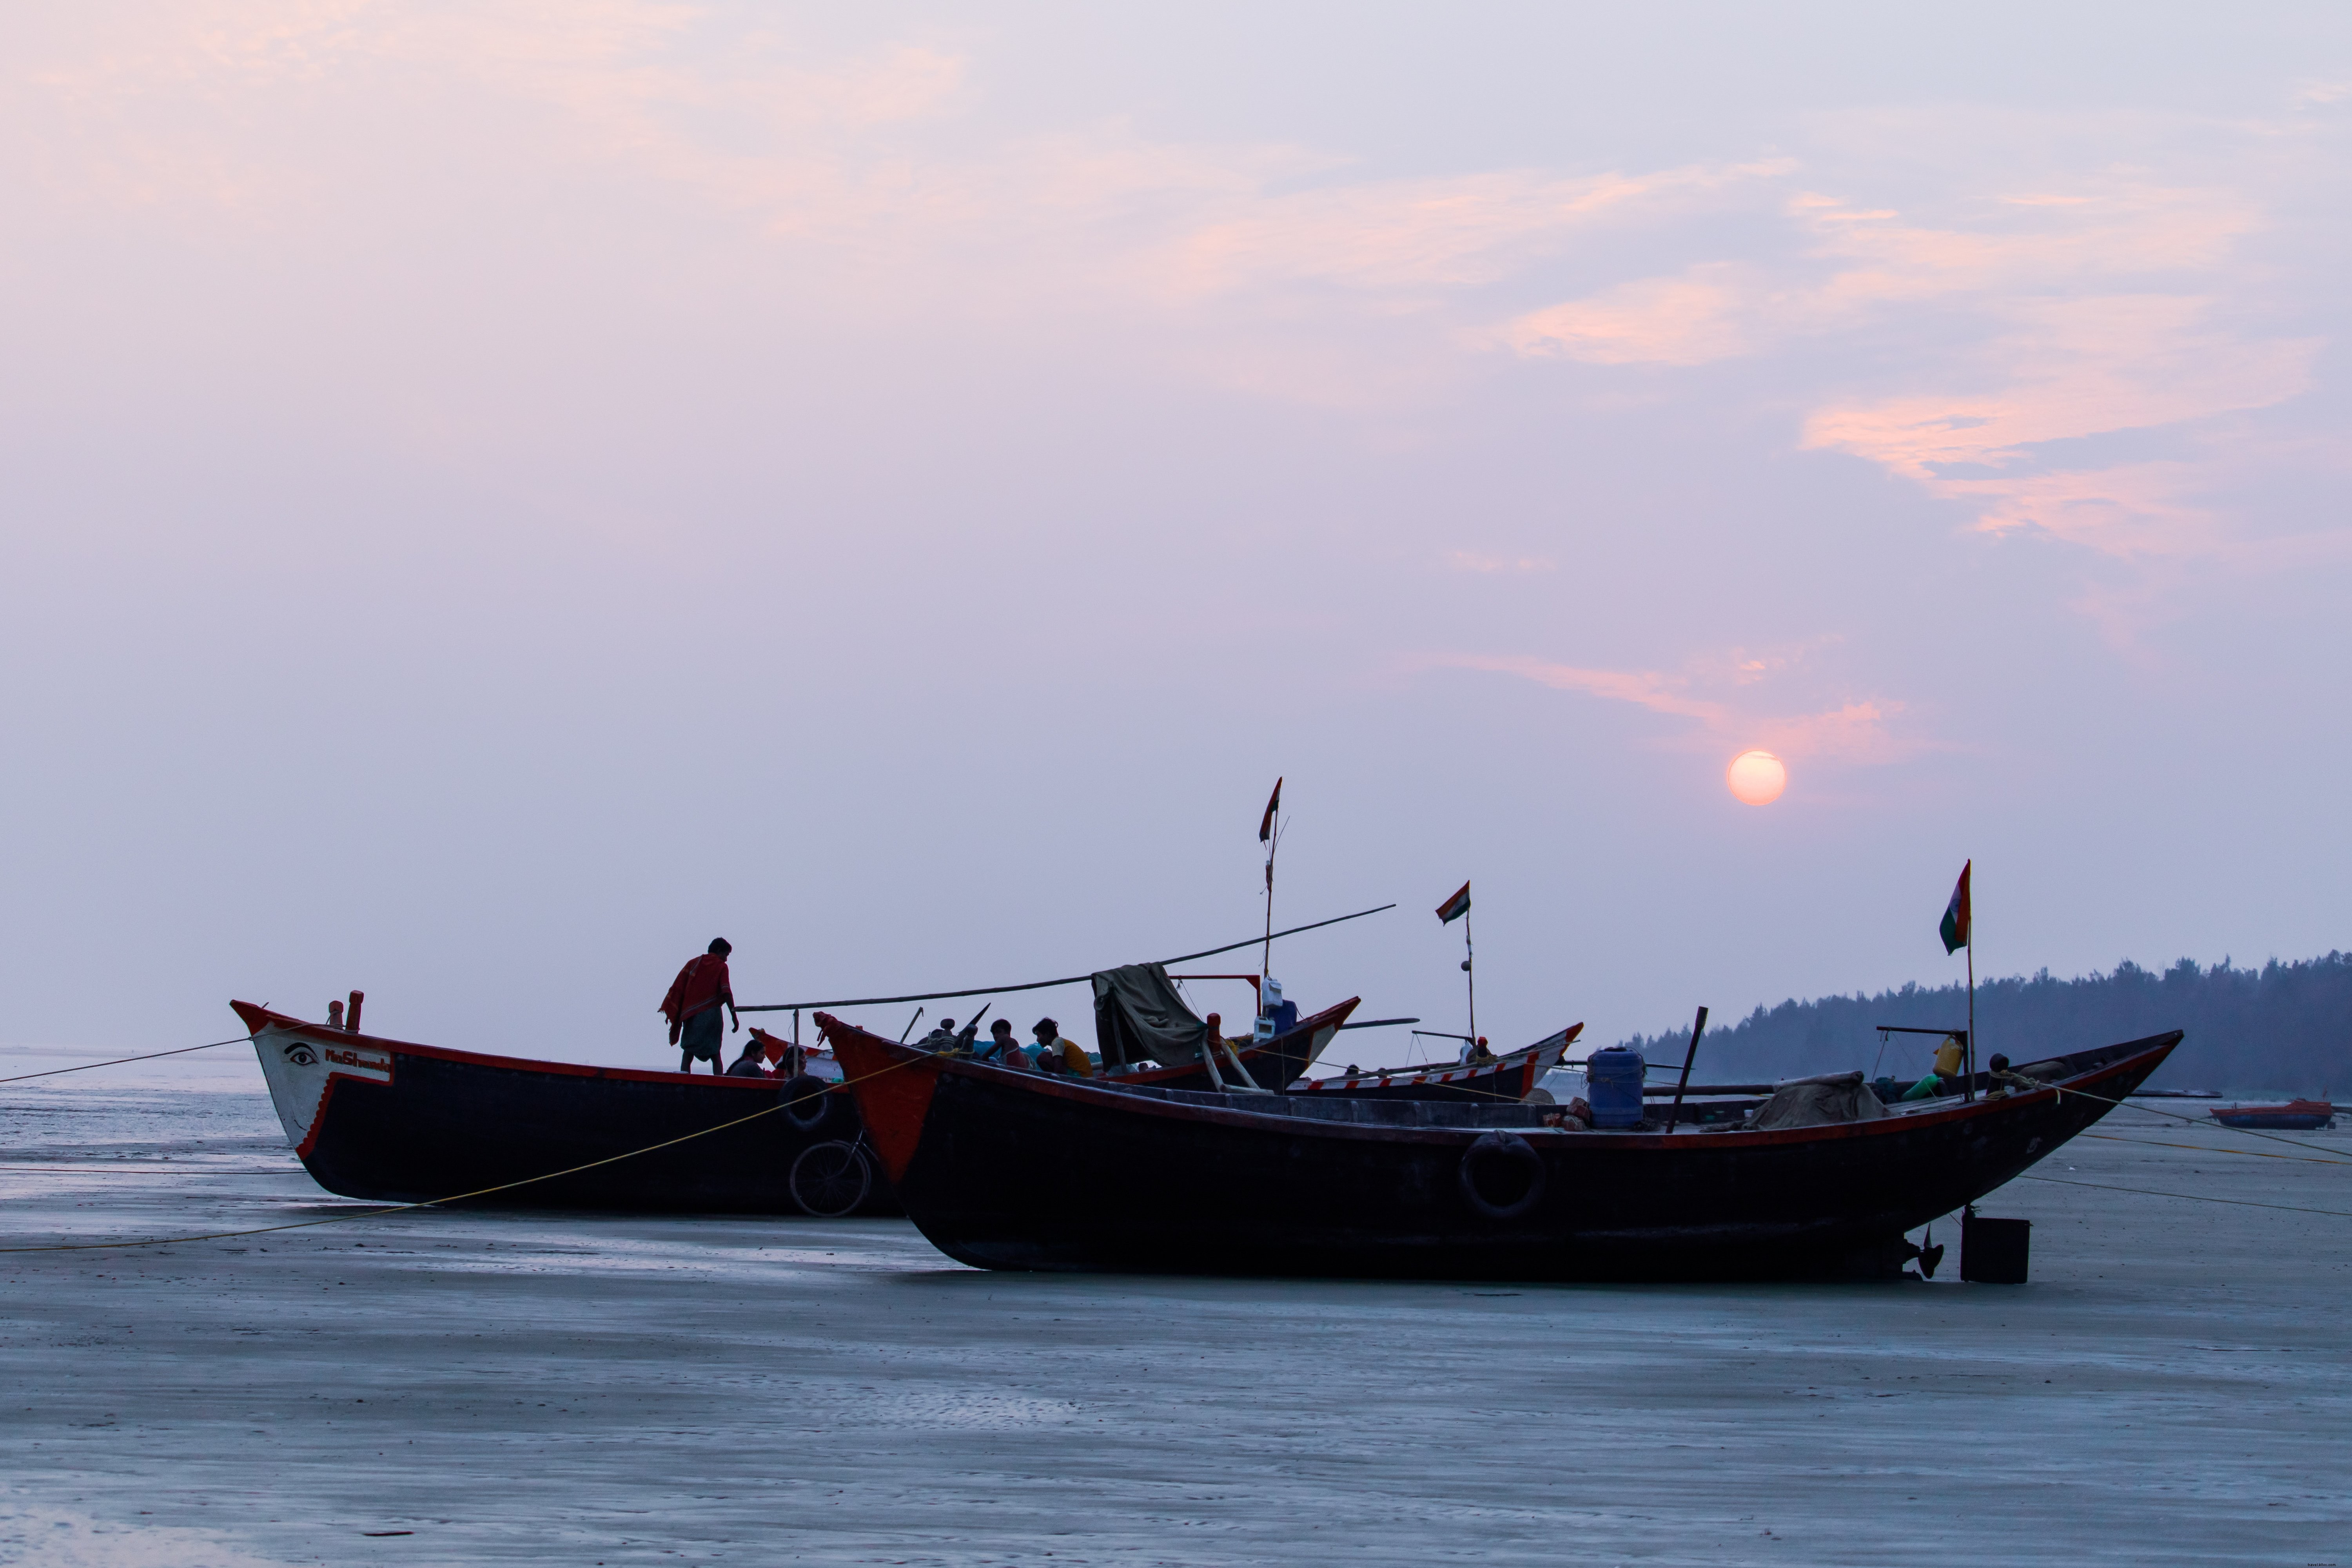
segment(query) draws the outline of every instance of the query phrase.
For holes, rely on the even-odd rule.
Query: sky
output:
[[[1958,978],[1936,928],[1961,862],[1972,859],[1984,973],[2307,955],[2348,944],[2347,331],[2352,11],[2315,5],[1168,6],[126,1],[9,7],[0,31],[0,1047],[152,1050],[235,1034],[231,996],[308,1016],[359,987],[372,1031],[483,1051],[662,1066],[660,996],[679,963],[724,933],[742,1002],[809,1001],[1045,979],[1245,938],[1264,921],[1258,815],[1286,778],[1276,923],[1399,908],[1276,945],[1290,996],[1463,1028],[1462,930],[1432,911],[1471,879],[1482,1034],[1514,1046],[1581,1018],[1597,1040],[1795,997]],[[1751,747],[1785,759],[1787,791],[1762,807],[1732,798],[1726,766]],[[1043,1009],[1091,1034],[1083,990],[1004,1000],[1024,1027]],[[1345,1036],[1347,1060],[1404,1061],[1413,1043],[1399,1029]],[[1199,1005],[1245,1012],[1246,988],[1202,984]]]

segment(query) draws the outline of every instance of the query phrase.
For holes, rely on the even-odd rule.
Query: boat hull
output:
[[[2328,1129],[2334,1125],[2334,1107],[2326,1102],[2302,1101],[2281,1105],[2214,1110],[2208,1113],[2221,1125],[2239,1130],[2313,1131]]]
[[[2179,1043],[2175,1034],[2091,1054],[2066,1076],[2074,1095],[2043,1090],[1872,1121],[1785,1131],[1661,1134],[1570,1132],[1542,1128],[1539,1107],[1287,1097],[1273,1109],[1244,1098],[1043,1082],[974,1064],[912,1059],[899,1047],[819,1016],[853,1079],[873,1138],[916,1226],[948,1256],[982,1268],[1054,1270],[1531,1279],[1697,1279],[1885,1276],[1915,1253],[1903,1233],[1984,1195],[2096,1121]],[[1523,1192],[1491,1181],[1497,1160],[1526,1176]]]
[[[778,1081],[605,1068],[489,1056],[356,1035],[238,1004],[289,1140],[310,1175],[331,1193],[377,1202],[434,1202],[475,1193],[474,1206],[782,1214],[805,1213],[792,1193],[791,1173],[801,1153],[822,1142],[844,1142],[864,1152],[855,1103],[840,1089],[785,1110]],[[876,1169],[861,1213],[899,1213],[887,1183]]]

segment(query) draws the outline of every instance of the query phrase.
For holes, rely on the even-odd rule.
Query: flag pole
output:
[[[1470,911],[1466,908],[1464,913],[1465,946],[1465,956],[1463,965],[1467,987],[1470,1040],[1465,1051],[1465,1057],[1475,1057],[1477,1049],[1477,1033],[1475,1026],[1474,955]]]
[[[1963,1102],[1973,1100],[1973,1083],[1976,1071],[1976,1032],[1974,1021],[1973,942],[1973,899],[1971,887],[1967,952],[1968,979],[1968,1052],[1967,1068],[1968,1075]]]
[[[1270,952],[1275,858],[1278,845],[1280,826],[1278,810],[1272,815],[1273,826],[1268,838],[1268,855],[1265,868],[1265,921],[1261,968],[1260,1009],[1264,1008],[1263,983],[1270,974]]]

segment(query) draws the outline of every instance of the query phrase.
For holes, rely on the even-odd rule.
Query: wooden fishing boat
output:
[[[1291,1086],[1315,1063],[1361,1001],[1353,996],[1333,1006],[1300,1019],[1292,1028],[1254,1044],[1246,1037],[1227,1040],[1229,1047],[1256,1088],[1279,1089]],[[1123,1086],[1208,1090],[1213,1088],[1208,1068],[1195,1061],[1170,1067],[1154,1063],[1134,1066],[1110,1075],[1108,1079]],[[1229,1076],[1230,1066],[1220,1070]]]
[[[2244,1105],[2213,1109],[2208,1113],[2220,1124],[2231,1128],[2255,1130],[2321,1130],[2332,1127],[2335,1110],[2331,1101],[2297,1099],[2279,1105]]]
[[[990,1268],[1545,1279],[1874,1277],[1896,1273],[1917,1251],[1904,1233],[1983,1196],[2081,1132],[2156,1069],[2183,1037],[2177,1032],[2052,1059],[2024,1070],[2048,1087],[1969,1100],[1939,1100],[1871,1120],[1769,1130],[1599,1132],[1546,1127],[1543,1105],[1201,1093],[1044,1077],[919,1053],[819,1013],[814,1021],[847,1070],[876,1151],[914,1223],[947,1255]]]
[[[524,1181],[530,1183],[474,1201],[487,1205],[778,1214],[899,1213],[887,1182],[873,1169],[854,1101],[842,1086],[803,1078],[787,1082],[526,1059],[392,1040],[232,1002],[249,1032],[282,1127],[307,1172],[325,1189],[345,1196],[385,1202],[427,1202]]]
[[[1581,1032],[1580,1022],[1537,1044],[1484,1061],[1367,1070],[1350,1067],[1346,1073],[1328,1078],[1300,1080],[1289,1085],[1289,1093],[1388,1100],[1414,1100],[1487,1102],[1524,1100]]]

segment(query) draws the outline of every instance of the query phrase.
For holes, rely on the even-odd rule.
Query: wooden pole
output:
[[[1971,889],[1969,936],[1967,946],[1968,984],[1968,1035],[1966,1051],[1966,1071],[1968,1075],[1964,1086],[1964,1103],[1973,1100],[1973,1082],[1976,1070],[1976,1031],[1974,1022],[1973,942],[1973,900]]]
[[[1268,834],[1268,855],[1265,868],[1265,912],[1264,946],[1262,953],[1261,982],[1270,976],[1270,952],[1275,859],[1280,835],[1280,822],[1278,809],[1273,816]],[[1260,1007],[1263,1012],[1263,984],[1260,986]]]
[[[1707,1021],[1709,1008],[1701,1005],[1697,1009],[1693,1033],[1682,1068],[1665,1131],[1672,1132],[1678,1120],[1679,1111],[1689,1080],[1698,1042]]]
[[[1477,1053],[1477,1031],[1475,1026],[1474,952],[1472,936],[1470,913],[1466,909],[1464,913],[1465,946],[1465,958],[1463,964],[1467,986],[1470,1042],[1465,1052],[1465,1058]]]

